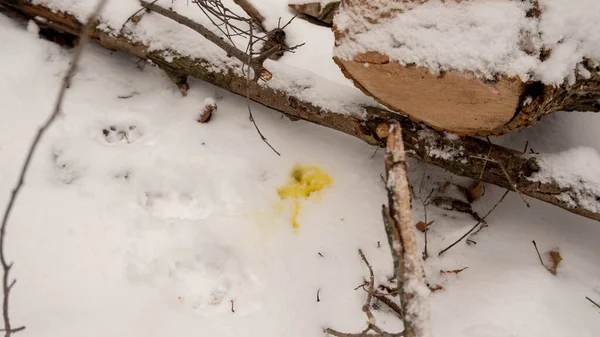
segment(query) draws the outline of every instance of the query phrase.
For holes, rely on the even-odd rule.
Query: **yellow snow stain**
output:
[[[298,220],[298,216],[301,210],[301,200],[307,200],[313,193],[317,193],[326,187],[329,187],[332,183],[331,177],[317,166],[303,166],[297,165],[292,169],[288,183],[278,189],[278,194],[282,200],[288,199],[292,199],[291,219],[292,227],[295,229],[299,227]]]

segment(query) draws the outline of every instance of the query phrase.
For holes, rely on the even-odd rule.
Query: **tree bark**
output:
[[[388,202],[389,208],[383,207],[383,218],[393,259],[403,313],[404,337],[427,337],[431,335],[429,323],[429,307],[428,298],[429,290],[425,281],[422,257],[417,245],[415,227],[412,220],[410,191],[407,173],[406,155],[402,138],[402,132],[400,124],[394,124],[390,134],[387,139],[385,162],[387,178],[386,186],[388,194]]]
[[[334,59],[346,77],[352,80],[356,87],[390,109],[405,115],[415,121],[424,123],[436,129],[463,135],[482,136],[505,134],[534,124],[547,114],[558,111],[600,111],[600,67],[587,60],[582,60],[579,66],[582,70],[573,83],[564,82],[559,86],[546,85],[537,80],[523,81],[519,77],[502,74],[496,75],[492,80],[468,71],[449,69],[436,74],[426,67],[413,64],[405,65],[387,55],[396,48],[403,48],[403,43],[397,41],[387,24],[399,21],[404,15],[428,2],[421,0],[344,0],[339,9],[339,16],[344,18],[338,25],[334,25],[337,55]],[[524,33],[518,48],[533,58],[542,60],[552,51],[535,49],[533,41],[535,32]],[[362,41],[371,40],[375,36],[388,36],[390,41],[396,41],[397,46],[391,44],[379,51]],[[523,12],[523,16],[536,21],[545,14],[535,5],[528,13]],[[419,41],[430,37],[426,34],[422,36],[410,35],[405,39]],[[449,50],[435,50],[440,53],[459,53],[460,47],[455,50]],[[401,6],[406,3],[413,3],[409,10]],[[447,7],[460,5],[449,1]],[[473,32],[465,31],[466,36]],[[438,34],[447,34],[440,30]]]
[[[490,152],[489,161],[482,176],[483,181],[505,188],[517,189],[523,194],[552,204],[579,215],[600,221],[600,214],[597,209],[581,201],[582,196],[594,199],[600,203],[600,196],[591,195],[587,192],[569,187],[562,187],[556,182],[540,183],[533,180],[532,176],[541,169],[536,156],[528,156],[520,152],[503,147],[489,144],[485,141],[470,137],[453,138],[395,113],[375,107],[357,107],[353,114],[343,114],[322,108],[308,101],[303,100],[287,92],[252,82],[250,86],[250,98],[254,101],[283,113],[293,118],[304,120],[339,131],[358,138],[372,145],[384,146],[391,125],[399,122],[402,128],[404,144],[410,156],[443,168],[456,175],[479,179],[484,166],[484,159]],[[93,29],[91,39],[109,50],[120,51],[151,61],[169,73],[201,79],[234,93],[245,96],[247,79],[233,69],[228,72],[218,72],[213,70],[207,60],[179,56],[168,60],[162,50],[149,51],[148,47],[116,32],[112,35],[98,29]],[[54,11],[42,5],[35,5],[23,0],[0,0],[0,8],[4,7],[8,11],[23,18],[35,20],[38,25],[77,35],[81,34],[82,24],[69,14]],[[575,203],[565,201],[565,196],[570,197]],[[440,150],[448,155],[440,155]]]

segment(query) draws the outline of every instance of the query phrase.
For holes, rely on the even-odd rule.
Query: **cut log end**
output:
[[[390,109],[433,128],[461,135],[481,136],[505,134],[534,124],[547,114],[556,111],[600,111],[600,70],[597,63],[584,60],[577,64],[579,76],[572,76],[557,85],[544,85],[539,78],[532,75],[533,80],[522,80],[525,76],[509,75],[508,70],[489,69],[485,76],[475,67],[471,70],[465,70],[459,65],[446,64],[442,67],[426,68],[430,60],[419,65],[410,64],[411,56],[406,60],[398,59],[402,54],[386,53],[397,48],[387,42],[396,39],[394,31],[405,26],[389,24],[402,22],[403,16],[421,6],[425,6],[426,1],[414,0],[397,1],[375,0],[368,2],[364,0],[350,0],[342,2],[338,13],[339,25],[333,24],[336,43],[334,60],[347,78],[351,79],[358,88]],[[537,54],[532,41],[515,41],[515,47],[532,56]],[[408,34],[411,39],[419,40],[424,45],[429,44],[436,48],[436,42],[427,40],[430,34]],[[463,53],[462,49],[444,45],[436,49],[436,53]],[[399,4],[411,2],[413,7]],[[445,34],[444,30],[438,30],[437,34]],[[478,52],[485,54],[487,50],[482,49]],[[539,55],[541,61],[545,55]],[[440,68],[449,70],[440,72]]]
[[[436,76],[423,67],[406,67],[397,62],[389,62],[385,56],[377,53],[358,54],[353,60],[334,59],[348,78],[353,80],[356,86],[369,95],[374,97],[385,106],[408,116],[415,121],[424,123],[437,129],[463,135],[483,135],[502,127],[512,119],[517,111],[524,85],[520,80],[503,78],[493,82],[487,82],[481,79],[457,72],[447,72]]]

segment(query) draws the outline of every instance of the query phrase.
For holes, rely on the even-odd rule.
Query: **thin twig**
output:
[[[119,34],[123,34],[122,33],[127,23],[134,17],[141,12],[147,9],[143,7],[141,7],[141,8],[128,17],[122,25],[119,31]],[[153,4],[155,3],[159,0],[155,0],[150,3]]]
[[[366,265],[369,271],[369,281],[368,285],[367,298],[365,303],[362,309],[368,317],[369,326],[375,325],[375,319],[370,309],[373,294],[374,290],[374,275],[372,267],[366,258],[364,254],[361,249],[358,249],[359,254]]]
[[[457,240],[449,246],[444,249],[438,253],[438,256],[440,256],[460,242],[479,226],[481,223],[485,222],[485,220],[495,209],[504,199],[509,192],[508,188],[498,201],[480,220],[467,232]]]
[[[585,298],[593,304],[600,309],[600,305],[594,301],[590,298],[586,296]]]
[[[324,330],[324,332],[333,336],[340,337],[403,337],[404,333],[403,332],[399,333],[388,333],[386,332],[374,334],[366,334],[369,330],[361,332],[362,333],[344,333],[337,331],[333,329],[328,328]]]
[[[423,171],[420,182],[418,192],[418,198],[421,202],[423,207],[424,215],[424,220],[425,224],[428,224],[427,204],[426,201],[432,194],[434,190],[433,189],[426,199],[423,198],[422,188],[426,177],[427,169],[427,161],[424,161],[424,166]],[[424,248],[422,254],[423,261],[429,257],[428,250],[428,226],[426,226],[424,232]],[[414,190],[413,193],[414,195]]]
[[[249,70],[246,77],[247,81],[246,82],[246,95],[247,107],[249,115],[249,119],[253,124],[262,141],[266,144],[279,156],[282,155],[270,144],[266,138],[262,133],[259,128],[253,116],[251,108],[250,91],[251,79],[251,75]],[[248,55],[247,67],[250,68],[252,61],[252,57],[250,52]],[[252,45],[252,33],[251,31],[250,37],[250,41],[249,45]],[[250,30],[252,31],[252,25],[250,26]]]
[[[474,156],[472,155],[468,157],[484,160],[495,163],[500,167],[511,188],[518,193],[520,197],[527,207],[530,207],[530,205],[525,199],[521,192],[518,188],[516,183],[513,182],[504,166],[498,161],[488,158],[481,157],[479,156]]]
[[[45,133],[60,114],[62,109],[62,105],[66,91],[70,84],[82,55],[84,47],[89,41],[91,32],[96,23],[97,19],[107,0],[99,0],[95,8],[83,29],[80,42],[72,57],[71,63],[63,79],[61,87],[52,113],[38,131],[29,147],[25,161],[23,163],[16,186],[13,189],[3,216],[2,224],[0,228],[0,259],[3,270],[3,313],[5,337],[9,337],[14,333],[24,330],[25,326],[14,328],[11,325],[9,314],[9,299],[10,291],[17,280],[14,280],[9,283],[9,273],[14,263],[8,263],[5,254],[5,246],[6,230],[9,217],[24,183],[31,161],[39,143]]]
[[[532,240],[532,242],[536,251],[537,254],[539,258],[539,260],[541,264],[545,269],[546,267],[541,256],[536,243],[535,240]]]
[[[402,317],[402,310],[399,305],[393,302],[393,301],[386,297],[386,296],[387,295],[376,292],[373,295],[375,298],[385,304],[391,309],[395,312],[401,317]]]
[[[333,329],[328,328],[323,330],[326,333],[334,336],[341,337],[399,337],[404,336],[404,333],[389,333],[383,330],[376,325],[376,321],[371,311],[371,304],[373,296],[379,296],[374,289],[374,275],[372,267],[360,248],[358,251],[361,258],[369,270],[369,281],[367,281],[355,289],[356,290],[362,287],[367,293],[367,298],[361,310],[366,314],[368,320],[367,323],[367,327],[361,333],[343,333]],[[386,298],[387,302],[382,301],[392,308],[394,311],[399,310],[399,314],[402,315],[400,310],[396,304],[396,310],[393,307],[395,304]],[[374,330],[375,334],[369,334],[367,333]],[[364,289],[364,285],[368,285],[368,289]]]
[[[492,151],[492,147],[491,144],[488,153],[486,157],[486,160],[484,160],[484,164],[482,170],[480,174],[479,179],[481,181],[487,165],[487,163],[490,157]],[[489,139],[488,140],[489,142]]]

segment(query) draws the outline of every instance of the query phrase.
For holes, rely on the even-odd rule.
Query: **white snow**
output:
[[[369,51],[379,51],[404,65],[413,64],[429,68],[434,73],[451,69],[463,71],[471,71],[480,76],[491,79],[498,73],[504,73],[527,80],[527,73],[536,63],[536,58],[519,49],[521,38],[535,30],[536,21],[525,17],[527,6],[521,2],[508,0],[488,0],[484,1],[467,1],[458,3],[452,2],[430,1],[411,9],[407,8],[415,4],[408,4],[405,12],[393,19],[381,21],[376,29],[361,31],[366,28],[356,24],[356,17],[348,15],[349,9],[334,18],[339,30],[349,30],[348,39],[353,39],[352,43],[343,41],[335,48],[334,55],[343,59],[350,59],[356,54]]]
[[[597,172],[600,172],[600,154],[596,149],[588,147],[580,147],[557,153],[547,154],[543,154],[539,156],[541,171],[532,176],[532,180],[547,183],[556,182],[560,187],[569,188],[573,188],[574,191],[579,191],[574,195],[570,195],[565,192],[560,197],[563,201],[567,201],[574,206],[582,206],[587,209],[600,213],[600,200],[597,200],[595,196],[600,195],[600,177]]]
[[[600,60],[600,24],[597,18],[600,13],[600,2],[593,0],[538,0],[542,13],[540,19],[526,17],[526,13],[534,4],[530,1],[496,0],[472,1],[451,1],[434,0],[421,3],[375,1],[369,5],[378,6],[378,11],[367,9],[370,13],[352,8],[343,8],[335,18],[335,23],[340,30],[348,33],[334,50],[334,55],[344,59],[351,59],[357,54],[369,51],[377,51],[385,54],[404,65],[412,64],[428,68],[433,73],[450,70],[469,72],[486,79],[493,79],[499,74],[520,77],[522,81],[539,80],[547,84],[561,84],[567,77],[572,82],[575,77],[578,64],[585,58]],[[390,11],[402,14],[392,14],[391,18],[379,18],[375,30],[368,18]],[[551,56],[542,62],[539,58],[542,48],[552,51]]]
[[[440,158],[446,160],[459,160],[465,163],[468,161],[464,158],[464,154],[462,146],[456,149],[447,145],[441,146],[435,143],[435,135],[433,131],[428,129],[423,129],[418,132],[419,140],[425,140],[428,145],[428,152],[431,156]],[[450,141],[455,141],[460,139],[460,137],[449,133],[445,133],[446,138]]]
[[[322,328],[329,327],[346,332],[363,331],[367,319],[361,309],[367,294],[355,289],[369,274],[356,251],[362,248],[374,269],[377,284],[386,284],[394,271],[381,218],[381,204],[386,202],[382,152],[345,135],[300,121],[290,122],[279,113],[253,104],[254,118],[270,142],[283,154],[279,158],[260,140],[248,118],[245,100],[201,81],[192,81],[186,98],[162,72],[125,55],[90,46],[67,93],[63,114],[42,141],[9,223],[6,245],[9,260],[15,262],[11,275],[18,279],[11,298],[12,324],[28,326],[19,336],[183,336],[323,336]],[[466,337],[534,336],[555,337],[595,337],[600,329],[598,311],[584,296],[600,301],[599,224],[532,199],[529,210],[516,194],[510,194],[486,220],[490,226],[471,238],[477,245],[459,244],[438,259],[437,254],[475,224],[470,216],[428,206],[428,220],[435,220],[428,233],[430,259],[424,262],[427,282],[444,287],[430,295],[433,336]],[[72,52],[37,38],[34,24],[23,26],[0,14],[0,95],[2,124],[0,138],[0,204],[6,203],[32,136],[50,111]],[[504,145],[521,149],[526,139],[534,149],[550,152],[584,145],[599,150],[597,115],[557,114],[548,116],[534,127],[503,138]],[[318,77],[312,69],[322,69],[327,78],[337,70],[326,52],[312,48],[293,56],[294,71],[283,72],[289,56],[267,65],[278,75],[296,78],[294,92],[317,100],[332,94],[331,103],[351,111],[363,97],[352,88]],[[297,165],[317,165],[333,179],[330,186],[300,202],[297,231],[292,228],[290,201],[279,198],[278,189],[288,181],[291,169]],[[163,20],[147,17],[155,42],[178,36],[191,52],[204,53],[202,41]],[[555,166],[570,183],[574,176],[589,178],[597,159],[595,151],[579,149],[559,157],[579,163],[576,167]],[[564,259],[554,277],[541,266],[530,242],[535,239],[543,252],[558,246]],[[118,29],[125,18],[138,8],[134,1],[112,1],[105,15],[105,24]],[[429,191],[443,181],[465,182],[429,165],[423,191]],[[395,315],[383,309],[373,310],[378,324],[387,331],[400,332],[403,325]],[[503,191],[487,185],[485,195],[472,206],[481,215],[492,207]],[[200,124],[195,121],[208,98],[219,106],[208,124]],[[83,17],[91,1],[47,0],[48,4],[73,6]],[[424,172],[421,163],[409,161],[409,177],[415,186]],[[326,29],[305,30],[306,25],[298,23],[289,35],[332,34]],[[424,211],[419,202],[413,202],[413,222],[423,220]],[[283,0],[280,7],[273,6],[268,22],[275,22],[286,6]],[[469,266],[458,275],[439,273]],[[183,1],[175,1],[178,10],[186,11]],[[230,62],[215,50],[218,62]],[[417,232],[420,248],[424,236]],[[324,42],[332,37],[317,36]]]
[[[600,62],[600,22],[598,18],[600,14],[600,2],[596,0],[538,0],[543,13],[539,25],[539,29],[544,47],[553,51],[549,59],[541,63],[535,71],[535,76],[545,83],[560,83],[569,76],[574,77],[577,65],[584,57]]]

